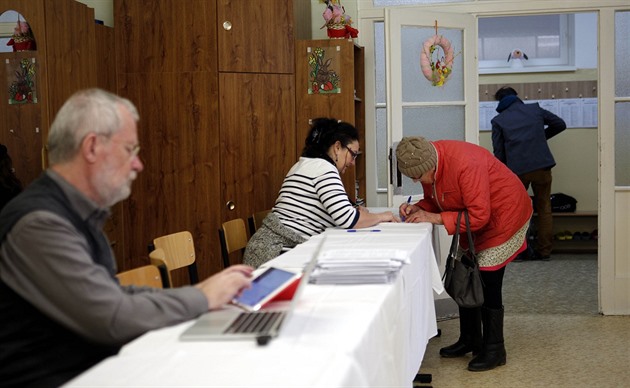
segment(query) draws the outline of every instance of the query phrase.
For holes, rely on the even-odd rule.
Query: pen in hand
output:
[[[409,205],[411,201],[412,197],[411,195],[410,195],[407,200],[407,205]],[[401,216],[401,221],[404,222],[406,218],[406,216],[404,215]],[[405,209],[405,214],[406,212],[406,207]]]

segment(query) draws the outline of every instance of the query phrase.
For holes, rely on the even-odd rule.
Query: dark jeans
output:
[[[552,177],[550,169],[545,169],[535,171],[520,175],[518,176],[527,190],[531,184],[535,199],[534,202],[534,209],[537,214],[537,222],[536,226],[537,232],[537,240],[536,251],[542,256],[549,256],[552,250],[553,236],[552,228],[553,222],[551,206],[551,191]]]

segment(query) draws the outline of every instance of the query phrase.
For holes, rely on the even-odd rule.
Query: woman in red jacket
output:
[[[467,208],[484,286],[484,305],[480,308],[459,308],[460,318],[460,337],[456,343],[439,350],[442,357],[460,357],[472,351],[475,358],[467,365],[470,371],[482,371],[489,370],[506,363],[506,356],[503,333],[503,321],[502,282],[506,265],[526,248],[526,234],[533,210],[530,197],[517,176],[487,150],[479,146],[462,141],[446,140],[431,142],[421,137],[406,137],[401,140],[396,151],[399,170],[414,181],[422,184],[424,196],[417,204],[402,204],[399,209],[401,217],[405,217],[405,222],[427,222],[444,226],[450,236],[455,233],[458,212]],[[462,221],[461,231],[465,233],[465,226]],[[465,238],[461,243],[466,248],[467,242]]]

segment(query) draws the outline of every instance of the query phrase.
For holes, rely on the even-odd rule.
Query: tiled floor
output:
[[[469,372],[466,367],[472,356],[453,359],[442,359],[438,353],[440,348],[455,343],[459,333],[459,319],[451,319],[438,322],[442,335],[429,341],[421,369],[421,373],[430,373],[433,379],[431,384],[419,384],[415,386],[452,387],[619,387],[630,386],[630,316],[602,316],[597,313],[596,255],[554,255],[551,262],[525,262],[509,264],[504,283],[504,301],[506,312],[504,333],[506,342],[507,364],[487,372]]]

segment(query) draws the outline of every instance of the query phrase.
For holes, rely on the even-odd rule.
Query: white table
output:
[[[323,250],[339,247],[382,248],[387,247],[407,250],[411,259],[393,283],[373,285],[308,285],[301,297],[297,308],[281,335],[265,346],[257,346],[254,341],[204,342],[181,342],[177,338],[193,321],[150,332],[123,347],[120,353],[103,361],[68,384],[74,387],[196,386],[201,387],[346,387],[396,386],[410,387],[421,363],[428,340],[437,333],[432,288],[441,293],[441,282],[431,244],[431,224],[380,224],[380,233],[348,233],[343,230],[327,230]],[[320,236],[315,237],[267,264],[299,271],[311,257]]]

